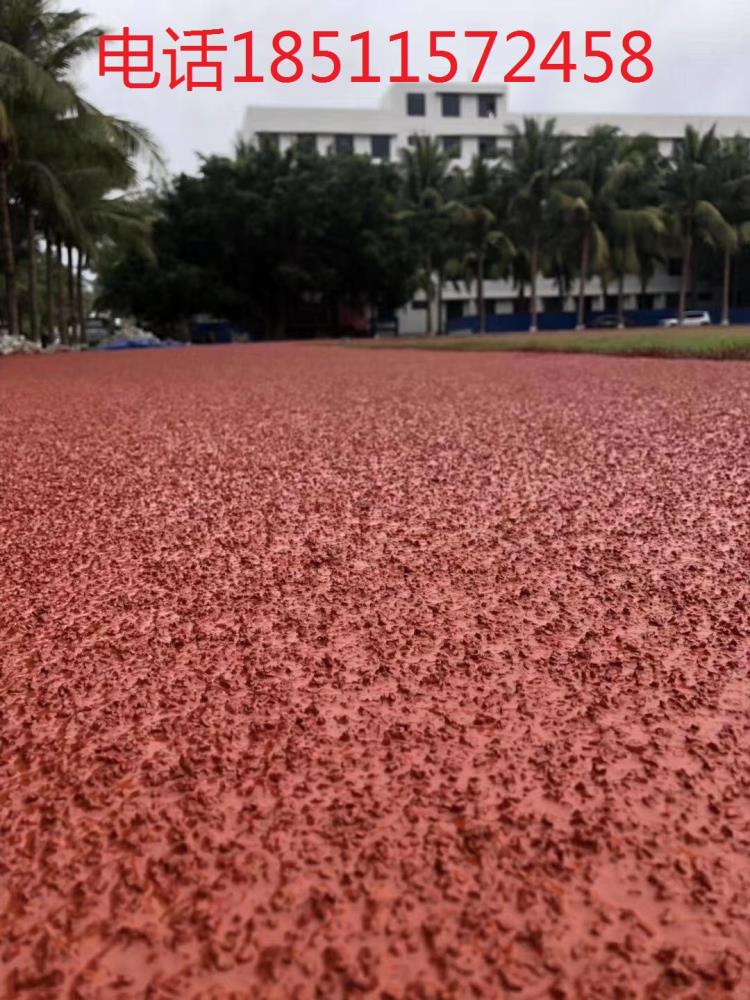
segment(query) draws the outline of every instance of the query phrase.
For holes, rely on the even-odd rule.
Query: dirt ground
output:
[[[40,998],[373,998],[381,1000],[750,998],[750,364],[526,355],[472,355],[253,345],[124,354],[4,359],[0,374],[0,996]]]

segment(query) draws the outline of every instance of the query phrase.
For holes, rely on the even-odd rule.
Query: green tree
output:
[[[459,244],[463,249],[461,273],[466,280],[476,282],[480,334],[486,333],[485,279],[506,274],[514,253],[513,244],[505,232],[500,229],[494,209],[497,201],[494,179],[484,159],[475,156],[468,174],[463,177],[456,200],[450,203],[452,218],[458,230]]]
[[[510,148],[503,151],[501,162],[501,181],[507,191],[507,203],[513,243],[526,257],[530,287],[531,332],[538,329],[537,277],[541,269],[546,238],[550,235],[549,224],[553,207],[559,199],[565,162],[566,146],[564,138],[556,132],[553,118],[541,124],[533,119],[525,118],[522,127],[509,126]]]
[[[680,248],[681,260],[681,274],[678,313],[679,322],[683,321],[692,275],[693,258],[696,239],[702,239],[721,252],[731,254],[735,250],[737,237],[734,229],[722,214],[716,202],[718,196],[717,183],[722,146],[713,127],[702,135],[693,126],[687,126],[682,139],[675,143],[673,155],[668,162],[664,183],[665,205],[670,215],[675,238]]]
[[[40,309],[36,268],[39,229],[45,234],[47,269],[47,334],[51,339],[56,325],[65,337],[68,317],[79,332],[83,328],[81,284],[87,244],[89,249],[107,213],[113,226],[122,225],[122,212],[92,211],[94,201],[131,186],[136,180],[135,158],[146,152],[159,163],[155,144],[146,131],[129,122],[104,114],[81,98],[72,84],[72,72],[78,60],[95,48],[101,29],[85,26],[85,15],[79,10],[60,11],[47,0],[7,0],[0,9],[0,108],[6,142],[0,149],[0,183],[4,216],[4,255],[10,324],[19,330],[18,304],[15,289],[15,252],[12,239],[11,209],[23,214],[26,253],[29,264],[29,325],[33,339],[40,337]],[[67,305],[64,300],[61,266],[63,246],[67,247]],[[57,297],[50,294],[54,267],[53,242],[57,247]],[[88,231],[86,222],[96,221],[95,231]],[[56,323],[53,317],[53,301],[57,306]],[[3,65],[13,72],[4,75]]]
[[[417,280],[427,296],[426,333],[442,332],[442,297],[445,269],[452,255],[450,213],[447,208],[451,193],[450,160],[435,138],[413,135],[408,148],[402,151],[401,167],[405,208],[400,218],[407,225],[417,251],[418,259]],[[437,297],[438,315],[437,325],[433,322],[432,303]],[[433,284],[435,275],[437,287]]]
[[[638,247],[650,238],[658,241],[666,232],[662,213],[658,205],[660,193],[653,177],[645,174],[653,168],[652,147],[639,138],[629,139],[620,136],[617,129],[609,126],[598,126],[576,144],[571,169],[570,190],[573,196],[570,202],[573,215],[577,217],[581,233],[577,324],[580,330],[585,325],[585,287],[590,271],[600,273],[605,299],[610,278],[614,276],[617,280],[618,326],[624,326],[624,279],[626,273],[635,273],[639,266]]]
[[[585,328],[585,292],[590,273],[606,274],[610,264],[610,249],[607,236],[616,228],[615,216],[618,210],[616,197],[618,156],[620,148],[619,130],[613,126],[602,125],[592,128],[587,135],[575,143],[568,173],[569,179],[564,186],[567,198],[566,206],[580,236],[579,283],[577,317],[577,329]]]
[[[741,246],[750,243],[750,140],[744,136],[738,135],[722,141],[717,159],[715,182],[716,194],[715,199],[717,208],[734,233],[734,239],[727,237],[718,243],[722,253],[722,306],[721,325],[728,325],[730,312],[732,261]]]
[[[234,157],[212,157],[204,161],[196,177],[182,175],[151,197],[148,210],[153,217],[153,262],[129,245],[112,248],[100,265],[99,304],[128,311],[164,331],[175,321],[182,325],[196,312],[211,312],[269,338],[283,338],[302,316],[324,329],[335,330],[341,306],[353,306],[364,312],[393,312],[413,293],[418,256],[404,224],[399,223],[401,201],[399,172],[394,167],[357,156],[322,156],[298,147],[282,153],[265,141],[259,148],[241,146]]]
[[[41,26],[42,0],[5,0],[0,7],[0,239],[6,290],[6,305],[8,328],[12,336],[20,333],[16,271],[16,258],[11,217],[11,170],[17,158],[19,138],[18,124],[22,109],[33,104],[42,115],[62,115],[71,108],[71,92],[34,60],[39,50],[35,32]]]

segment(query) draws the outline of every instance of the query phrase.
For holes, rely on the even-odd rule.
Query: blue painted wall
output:
[[[486,317],[486,332],[497,333],[525,332],[529,330],[530,318],[529,314],[506,315],[491,314]],[[625,310],[626,317],[633,326],[640,327],[656,326],[664,319],[676,316],[676,309],[653,309],[651,310]],[[558,331],[575,329],[577,314],[569,312],[549,312],[539,314],[538,321],[539,330]],[[447,327],[449,332],[468,331],[475,333],[479,331],[479,316],[466,316],[461,319],[448,321]],[[730,310],[730,322],[737,324],[750,324],[750,308],[739,308]],[[716,324],[720,322],[721,310],[717,308],[707,310]],[[589,322],[604,314],[602,310],[588,315]]]

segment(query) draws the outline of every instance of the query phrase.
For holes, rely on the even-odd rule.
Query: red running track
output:
[[[44,998],[494,998],[749,998],[750,989],[750,364],[376,351],[289,345],[139,353],[11,359],[0,361],[0,663],[0,996]]]

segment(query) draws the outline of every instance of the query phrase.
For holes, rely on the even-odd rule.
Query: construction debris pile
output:
[[[141,329],[135,326],[127,326],[114,332],[100,341],[95,348],[99,350],[122,350],[136,348],[153,348],[163,346],[163,342],[152,333]]]
[[[0,356],[7,356],[17,354],[29,354],[42,352],[41,346],[21,336],[7,334],[4,333],[0,335]]]
[[[0,356],[21,354],[54,353],[85,349],[86,346],[108,351],[182,346],[178,341],[160,339],[152,333],[133,326],[117,330],[94,345],[65,345],[57,342],[44,348],[39,344],[22,336],[0,333]]]
[[[135,326],[128,326],[116,331],[109,336],[101,340],[96,346],[97,350],[108,350],[106,351],[182,346],[179,342],[167,339],[162,340],[150,332],[141,329]]]

